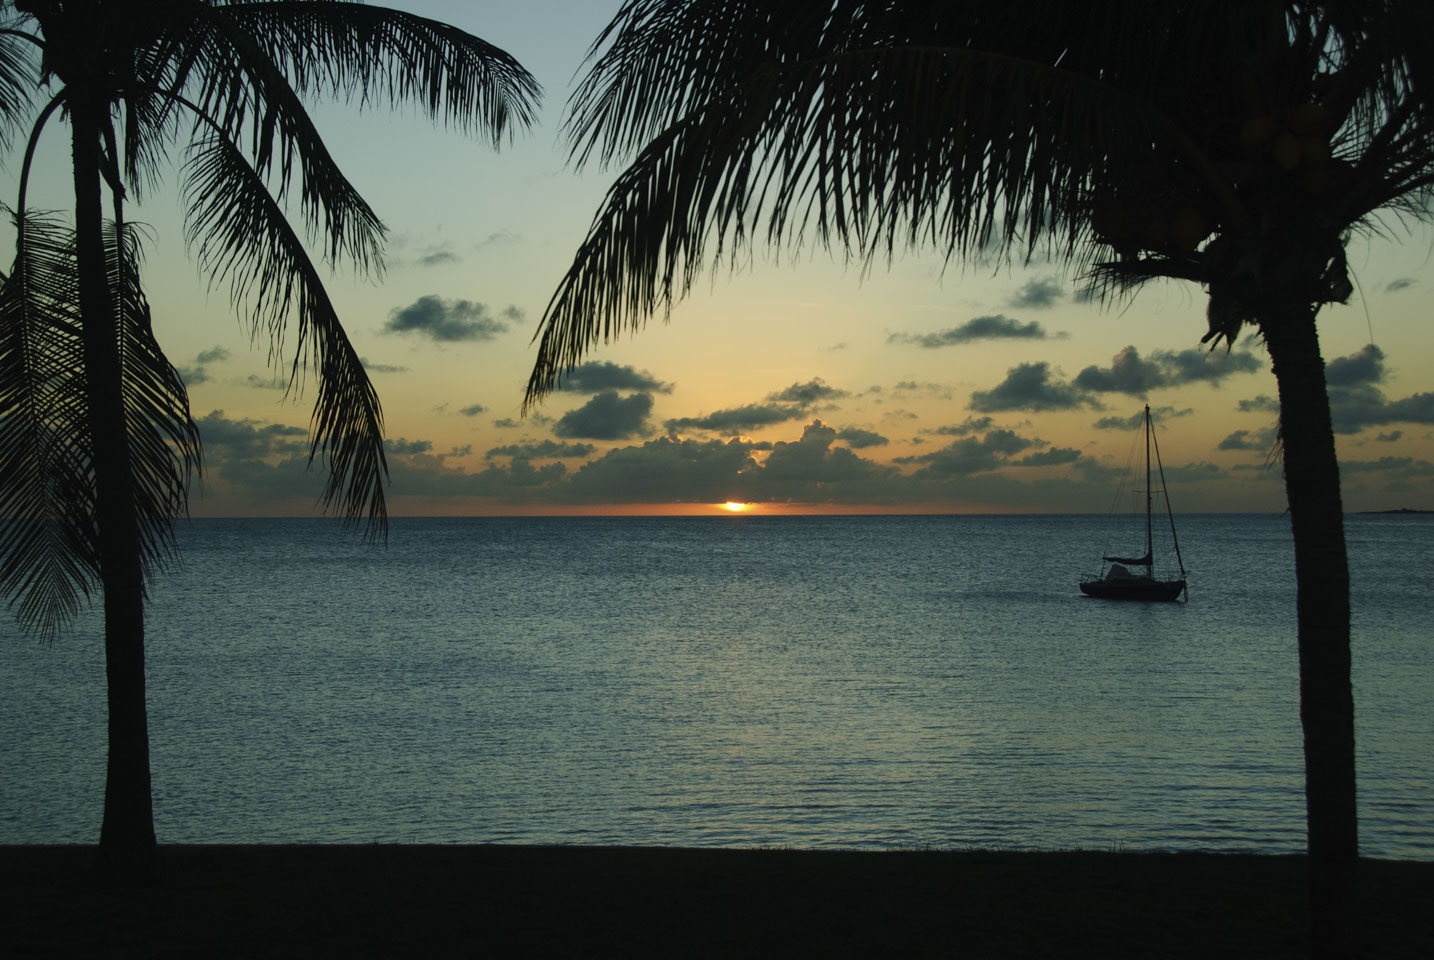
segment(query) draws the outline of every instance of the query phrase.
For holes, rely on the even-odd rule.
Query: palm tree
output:
[[[516,125],[530,124],[539,87],[509,54],[450,26],[402,12],[330,0],[287,3],[211,0],[5,0],[0,3],[0,134],[12,139],[29,127],[15,210],[16,259],[0,290],[0,581],[25,628],[52,637],[96,588],[103,594],[109,709],[109,759],[100,846],[103,859],[131,866],[149,860],[154,848],[144,682],[144,584],[173,548],[172,518],[186,510],[187,480],[199,464],[199,439],[182,382],[154,339],[140,279],[138,234],[124,219],[125,201],[155,186],[174,148],[181,147],[187,236],[201,266],[229,289],[235,308],[280,351],[291,319],[299,325],[289,387],[311,368],[318,378],[309,454],[327,467],[324,504],[380,533],[386,522],[380,403],[325,291],[304,236],[330,264],[344,259],[369,272],[380,268],[384,227],[330,158],[300,98],[316,94],[416,103],[435,119],[501,143]],[[25,194],[36,142],[56,116],[67,120],[73,149],[74,224],[26,211]],[[295,231],[282,207],[296,188],[305,230]]]
[[[1314,944],[1331,955],[1351,951],[1357,844],[1348,582],[1338,470],[1315,319],[1322,304],[1345,301],[1352,290],[1343,251],[1352,234],[1379,228],[1381,214],[1426,220],[1434,172],[1433,7],[1418,0],[1215,0],[948,3],[907,0],[860,4],[829,0],[628,0],[591,49],[589,71],[571,101],[568,128],[575,162],[626,162],[546,311],[526,403],[538,402],[589,348],[669,312],[702,272],[761,243],[778,250],[814,241],[867,264],[906,248],[930,248],[947,257],[1048,255],[1068,263],[1111,297],[1154,278],[1200,283],[1209,295],[1207,342],[1229,346],[1249,323],[1268,347],[1279,388],[1284,476],[1295,542],[1300,676]]]

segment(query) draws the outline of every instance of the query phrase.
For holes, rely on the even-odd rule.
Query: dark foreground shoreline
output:
[[[866,852],[586,847],[460,846],[214,846],[162,846],[158,877],[146,885],[109,884],[96,872],[94,847],[0,847],[0,906],[7,956],[169,957],[388,956],[632,956],[1293,957],[1304,956],[1303,857],[1073,852]],[[1434,863],[1370,860],[1362,862],[1365,957],[1434,957],[1434,928],[1426,917],[1434,892]]]

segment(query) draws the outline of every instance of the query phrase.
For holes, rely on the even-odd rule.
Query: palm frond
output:
[[[147,580],[174,553],[173,518],[187,514],[188,484],[202,466],[199,430],[191,417],[186,386],[153,337],[150,309],[138,278],[141,253],[138,232],[134,225],[110,223],[106,229],[105,248],[108,281],[118,320],[125,414],[131,461],[130,471]]]
[[[174,95],[183,89],[186,79],[182,66],[171,62],[165,37],[155,43],[156,49],[146,47],[134,50],[133,81],[122,100],[119,119],[124,144],[123,167],[126,184],[136,200],[159,184],[169,152],[168,147],[179,131],[181,103]]]
[[[16,214],[17,258],[0,287],[0,587],[25,630],[50,639],[76,614],[99,579],[83,358],[76,307],[77,283],[72,232],[48,216]]]
[[[216,135],[196,143],[184,168],[187,219],[186,236],[203,269],[210,272],[214,283],[228,281],[232,301],[249,319],[255,338],[264,335],[271,347],[271,363],[283,349],[289,316],[297,318],[297,344],[290,372],[290,390],[295,389],[302,374],[312,366],[319,385],[311,425],[310,461],[322,451],[329,469],[322,500],[350,519],[366,515],[372,532],[382,528],[387,518],[383,486],[387,471],[383,448],[382,413],[378,398],[305,249],[257,174],[234,145]]]
[[[91,445],[77,291],[78,283],[73,229],[44,214],[15,217],[19,238],[16,264],[0,288],[0,584],[26,629],[51,639],[75,614],[98,582],[99,571]],[[173,550],[172,519],[186,510],[188,482],[199,466],[199,436],[190,415],[184,385],[153,339],[148,306],[138,280],[139,246],[133,227],[125,227],[123,244],[113,223],[106,235],[107,275],[119,322],[124,402],[145,576],[151,576]]]
[[[376,101],[386,104],[414,103],[433,119],[489,137],[496,147],[518,127],[532,124],[541,88],[531,74],[504,50],[446,24],[397,10],[354,3],[295,3],[238,2],[224,6],[221,12],[252,35],[300,93],[326,94],[332,92],[367,104]]]
[[[22,30],[18,22],[0,20],[0,149],[8,148],[17,132],[27,120],[38,77],[36,69],[38,48],[27,31]]]
[[[178,77],[191,78],[185,100],[197,114],[196,134],[207,126],[235,145],[247,140],[251,167],[265,178],[273,177],[276,194],[283,200],[297,177],[304,225],[331,263],[346,259],[362,273],[381,269],[384,228],[375,213],[344,176],[329,153],[293,85],[248,29],[228,15],[229,5],[196,4],[191,19],[173,33],[172,72]]]
[[[1026,25],[1004,8],[909,4],[880,8],[824,2],[771,5],[742,0],[632,0],[610,30],[611,45],[574,96],[569,126],[577,162],[614,159],[640,143],[640,152],[614,184],[541,322],[539,354],[525,401],[532,403],[591,346],[668,311],[708,262],[758,241],[778,250],[808,237],[868,261],[907,246],[927,246],[948,257],[990,251],[1031,254],[1041,242],[1094,260],[1089,205],[1092,188],[1130,172],[1111,168],[1111,157],[1145,157],[1163,139],[1188,185],[1218,180],[1190,138],[1178,139],[1173,118],[1183,106],[1129,93],[1170,77],[1133,65],[1118,79],[1100,72],[1087,45],[1148,44],[1173,29],[1164,5],[1054,5],[1049,23]],[[1193,68],[1214,25],[1178,40],[1170,59]]]

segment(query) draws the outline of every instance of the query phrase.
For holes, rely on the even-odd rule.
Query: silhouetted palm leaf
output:
[[[79,316],[75,309],[77,279],[74,232],[47,216],[17,216],[17,261],[0,290],[0,585],[27,630],[51,639],[78,610],[99,578],[93,473]],[[130,226],[122,248],[111,224],[106,246],[110,283],[118,313],[126,420],[130,441],[131,465],[146,573],[150,576],[173,548],[172,520],[186,510],[188,479],[199,463],[199,435],[190,415],[184,385],[153,339],[147,302],[138,284],[139,245]]]
[[[244,157],[225,139],[215,136],[197,144],[185,167],[186,235],[200,263],[215,282],[228,281],[233,303],[249,317],[256,335],[263,331],[271,345],[271,359],[282,349],[289,315],[296,316],[298,344],[290,374],[290,390],[295,389],[302,371],[311,363],[319,377],[312,425],[311,458],[321,451],[326,453],[328,473],[323,498],[339,506],[344,516],[367,515],[371,523],[381,525],[386,515],[382,482],[386,473],[380,402],[308,255],[275,202]]]
[[[434,119],[488,135],[495,146],[518,125],[530,125],[539,88],[531,76],[508,53],[448,25],[400,11],[367,6],[304,4],[236,3],[221,10],[258,42],[299,93],[339,93],[366,105],[374,101],[416,103]]]
[[[577,163],[630,157],[545,313],[526,403],[535,401],[592,346],[668,313],[703,270],[760,243],[777,252],[810,239],[867,262],[911,245],[952,257],[1030,255],[1039,247],[1091,273],[1097,290],[1116,292],[1161,276],[1216,283],[1250,255],[1110,241],[1092,221],[1102,205],[1126,208],[1129,217],[1163,217],[1178,206],[1215,231],[1254,238],[1268,218],[1258,184],[1249,187],[1240,125],[1253,113],[1282,111],[1324,97],[1339,130],[1329,147],[1336,164],[1358,164],[1319,200],[1331,237],[1365,223],[1378,208],[1427,217],[1431,118],[1427,91],[1433,55],[1408,39],[1434,33],[1434,9],[1427,3],[1265,4],[1219,2],[1019,4],[764,2],[760,0],[630,0],[594,45],[591,69],[574,95],[567,127]],[[1321,250],[1322,302],[1344,299],[1343,262],[1329,244]],[[1212,335],[1236,334],[1254,305],[1236,299],[1212,323]],[[1323,70],[1333,90],[1309,88]]]
[[[609,192],[583,246],[547,309],[528,402],[539,396],[592,345],[670,309],[707,265],[758,240],[780,250],[810,237],[866,261],[908,245],[932,247],[947,256],[1034,250],[1039,243],[1090,253],[1089,186],[1109,174],[1110,157],[1142,153],[1163,137],[1178,158],[1183,147],[1170,136],[1171,120],[1146,99],[1133,97],[1081,69],[1117,49],[1129,49],[1166,35],[1179,20],[1179,4],[1057,4],[1042,21],[992,5],[764,3],[747,0],[636,0],[626,6],[593,51],[609,43],[574,96],[568,127],[578,162],[639,152]],[[1122,66],[1133,85],[1162,82],[1172,75],[1208,72],[1203,48],[1211,31],[1184,29],[1167,43],[1158,64]]]
[[[34,43],[15,30],[16,24],[0,18],[0,148],[8,148],[15,133],[23,130],[30,117],[30,105],[37,78],[32,64],[35,50]],[[5,11],[0,11],[1,18]]]
[[[149,305],[139,283],[139,268],[142,254],[135,226],[110,224],[105,240],[111,298],[117,308],[125,408],[134,490],[147,578],[174,550],[172,519],[187,513],[188,483],[201,466],[200,435],[190,413],[186,386],[153,337]]]
[[[97,580],[98,573],[79,319],[75,308],[77,283],[72,232],[47,216],[16,216],[17,258],[0,287],[0,587],[24,628],[49,639],[75,614]]]

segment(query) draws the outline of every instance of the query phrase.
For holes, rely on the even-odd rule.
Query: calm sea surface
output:
[[[1191,516],[1180,527],[1191,586],[1188,604],[1126,605],[1082,598],[1075,583],[1107,544],[1100,517],[1016,517],[395,520],[387,547],[372,547],[325,521],[195,521],[182,527],[183,564],[158,583],[150,616],[149,681],[156,823],[162,842],[493,842],[890,848],[923,846],[1292,852],[1302,849],[1304,827],[1291,546],[1286,517]],[[1434,517],[1350,516],[1362,852],[1383,857],[1434,859]],[[94,842],[101,815],[104,758],[103,663],[95,617],[56,645],[41,646],[0,622],[0,842]]]

